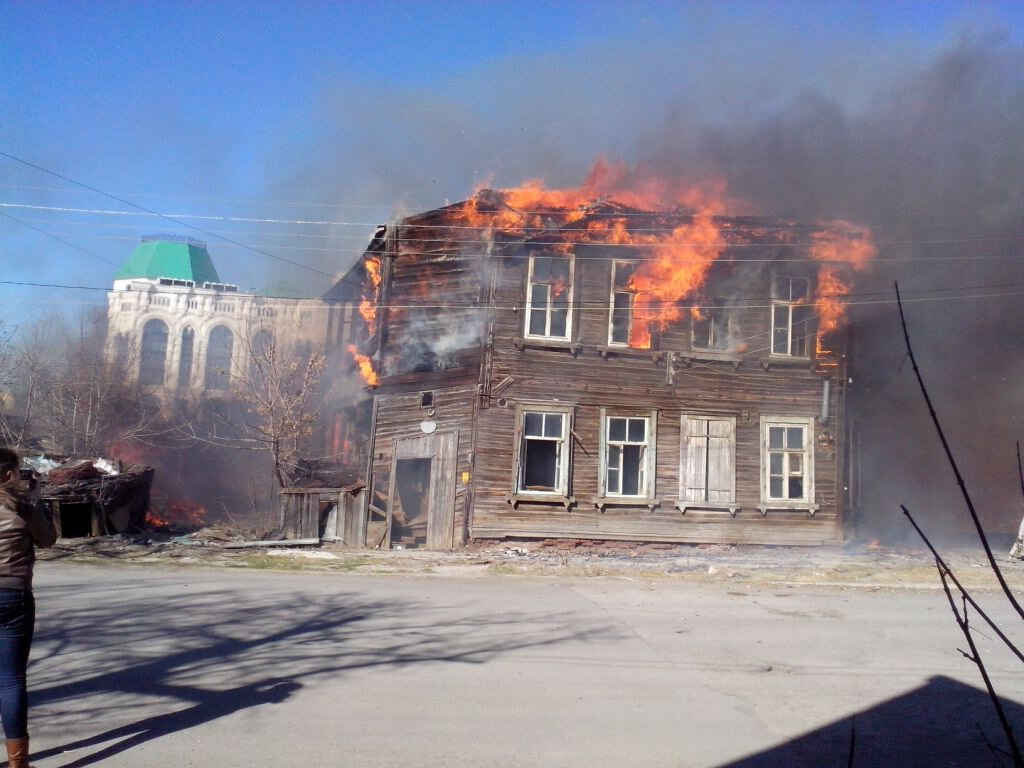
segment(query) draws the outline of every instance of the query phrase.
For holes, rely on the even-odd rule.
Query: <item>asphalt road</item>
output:
[[[955,651],[963,642],[940,590],[870,589],[588,578],[381,576],[45,562],[38,566],[36,588],[39,617],[30,675],[34,766],[219,766],[449,766],[475,768],[494,766],[847,766],[853,732],[854,766],[998,766],[982,735],[998,747],[1005,743],[975,668]],[[1024,667],[985,637],[978,640],[1012,720],[1024,737]],[[1023,640],[998,596],[988,592],[983,600]]]

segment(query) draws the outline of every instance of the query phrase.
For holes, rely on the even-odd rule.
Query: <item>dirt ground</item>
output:
[[[238,548],[229,535],[214,528],[177,536],[168,533],[61,540],[52,549],[38,552],[40,559],[91,563],[172,564],[291,571],[345,572],[359,574],[405,574],[470,577],[517,576],[582,577],[609,577],[622,579],[771,584],[812,584],[870,588],[895,587],[940,588],[931,555],[924,549],[867,548],[862,546],[788,547],[709,545],[630,545],[627,549],[610,544],[571,547],[567,542],[551,548],[533,542],[499,543],[452,552],[413,550],[382,551],[351,548],[338,544]],[[997,587],[980,545],[974,548],[944,549],[940,551],[959,579],[968,587],[984,589]],[[997,558],[1011,587],[1024,590],[1024,563],[997,551]]]

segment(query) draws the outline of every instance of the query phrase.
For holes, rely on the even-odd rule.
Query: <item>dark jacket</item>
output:
[[[33,569],[35,559],[34,546],[49,547],[56,541],[57,536],[53,525],[45,513],[45,508],[41,503],[18,499],[13,505],[0,501],[0,588],[31,590]]]

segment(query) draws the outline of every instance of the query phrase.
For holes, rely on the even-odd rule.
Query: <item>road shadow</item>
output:
[[[962,768],[987,768],[1014,764],[1005,755],[1008,745],[987,692],[943,676],[936,676],[920,687],[758,753],[723,765],[718,768],[814,768],[830,766],[924,768],[943,766]],[[1003,699],[1003,706],[1019,740],[1024,736],[1024,705]],[[853,738],[853,757],[850,763],[851,734]]]
[[[66,752],[92,749],[117,738],[121,741],[85,755],[68,755],[67,768],[98,764],[140,744],[254,707],[283,702],[311,679],[376,668],[431,664],[483,664],[503,653],[564,643],[601,641],[616,636],[610,627],[567,613],[493,611],[465,604],[446,606],[409,597],[373,601],[351,591],[324,590],[322,578],[306,589],[298,576],[288,589],[265,593],[255,581],[251,591],[221,589],[212,584],[183,585],[177,595],[155,590],[143,580],[131,580],[130,571],[117,569],[108,585],[87,581],[37,588],[40,616],[30,673],[32,717],[53,727],[60,720],[110,724],[85,738],[79,738],[33,752],[33,761],[51,758]],[[185,583],[187,572],[174,579]],[[146,714],[131,720],[130,712]]]

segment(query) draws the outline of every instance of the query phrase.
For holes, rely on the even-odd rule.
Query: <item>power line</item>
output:
[[[870,292],[866,293],[822,296],[798,306],[816,306],[826,299],[832,299],[845,306],[855,306],[885,304],[896,304],[895,299],[879,298],[864,298],[857,300],[847,300],[848,296],[863,297],[884,297],[888,292]],[[781,302],[773,301],[771,297],[740,297],[737,302],[759,301],[770,302],[765,304],[713,303],[684,303],[679,305],[681,309],[766,309]],[[428,309],[485,310],[489,305],[449,302],[451,303],[392,303],[374,305],[380,309],[397,309],[401,310]],[[0,280],[0,285],[80,290],[130,295],[132,291],[118,291],[104,287],[23,281]],[[971,286],[957,286],[923,289],[919,289],[914,293],[947,293],[953,291],[988,291],[1024,287],[1020,282]],[[908,298],[903,301],[958,301],[962,299],[987,298],[1022,295],[1024,291],[1004,291],[1004,292],[946,296],[921,296]],[[263,300],[286,302],[290,305],[299,302],[320,302],[319,297],[298,298],[283,296],[269,296],[253,293],[234,294],[221,294],[221,299],[230,300],[236,297],[251,297]],[[566,306],[575,309],[609,309],[613,306],[609,300],[569,302]],[[492,307],[500,310],[517,311],[524,307],[521,303],[507,305],[496,304]],[[163,291],[158,289],[145,294],[181,295],[181,291]],[[658,306],[669,306],[677,302],[663,302]]]
[[[75,244],[55,234],[43,230],[31,224],[0,210],[0,215],[27,228],[54,239],[89,256],[116,267],[120,266],[114,262],[109,260]]]
[[[211,237],[243,247],[273,259],[289,264],[293,266],[333,278],[336,276],[308,266],[257,248],[252,247],[210,231],[179,220],[101,190],[2,151],[0,151],[1,156],[96,193],[149,214],[204,234]]]
[[[324,275],[328,274],[226,237],[186,223],[182,219],[309,226],[378,227],[379,223],[351,221],[286,219],[222,216],[199,214],[163,214],[140,207],[142,212],[61,207],[7,202],[0,202],[0,208],[8,208],[118,216],[156,216],[222,240],[235,246],[259,252],[263,254]],[[790,243],[786,242],[681,242],[667,241],[618,243],[599,240],[569,240],[574,247],[613,247],[644,249],[669,248],[723,249],[780,247],[803,250],[815,247],[815,242]],[[515,236],[514,240],[530,246],[563,246],[567,240],[537,240],[530,236],[530,232],[553,235],[576,233],[602,235],[585,228],[514,227],[504,231],[498,226],[441,224],[436,225],[401,223],[399,229],[431,229],[485,233],[493,232]],[[871,244],[877,247],[888,246],[953,245],[985,243],[1003,243],[1024,241],[1024,236],[988,236],[980,237],[874,240]],[[399,237],[395,241],[403,243],[442,243],[478,245],[484,241],[479,237]],[[804,227],[722,227],[722,233],[746,232],[797,231],[821,232],[828,228],[824,224]],[[365,235],[320,235],[301,233],[271,233],[249,230],[226,230],[231,233],[287,237],[317,237],[327,239],[366,240]],[[673,233],[677,228],[662,227],[658,228],[630,228],[630,234],[651,235]],[[876,257],[872,261],[924,260],[928,257]],[[101,222],[79,222],[74,223],[80,226],[104,226]]]

